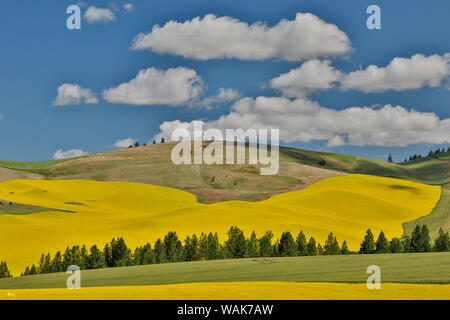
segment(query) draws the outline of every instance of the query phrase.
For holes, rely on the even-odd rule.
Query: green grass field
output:
[[[368,277],[366,270],[369,265],[378,265],[381,269],[381,281],[396,283],[417,283],[450,284],[450,253],[418,253],[416,254],[359,255],[273,258],[222,260],[174,263],[91,270],[83,270],[81,274],[82,287],[105,286],[148,285],[202,282],[264,281],[328,282],[365,283]],[[5,279],[0,279],[0,289],[43,288],[65,288],[68,275],[64,273],[47,274]]]

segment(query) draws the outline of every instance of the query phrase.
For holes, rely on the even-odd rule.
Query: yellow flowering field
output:
[[[153,244],[156,239],[165,235],[169,231],[176,231],[181,239],[188,234],[218,231],[221,242],[226,240],[226,232],[232,224],[246,231],[247,236],[254,229],[259,237],[270,228],[277,238],[284,231],[288,230],[295,234],[302,229],[307,237],[312,236],[319,242],[323,242],[330,231],[334,232],[340,242],[347,240],[350,249],[357,250],[368,227],[377,235],[382,228],[388,239],[402,235],[402,223],[429,214],[440,198],[441,190],[440,186],[431,186],[407,180],[355,174],[323,179],[303,190],[281,194],[260,202],[229,201],[213,204],[202,204],[197,202],[195,196],[187,192],[170,188],[130,182],[99,182],[84,180],[16,180],[0,182],[0,198],[19,203],[44,207],[52,210],[23,215],[0,214],[0,259],[6,261],[14,274],[22,272],[26,266],[36,262],[44,251],[53,254],[58,250],[64,250],[66,246],[81,244],[102,246],[113,237],[123,237],[131,248],[149,242]]]
[[[207,300],[211,299],[230,300],[236,299],[249,300],[298,300],[344,299],[355,300],[362,299],[367,300],[374,299],[417,300],[421,299],[446,300],[450,299],[450,285],[416,284],[382,283],[380,289],[369,290],[364,283],[353,284],[345,283],[336,283],[280,282],[213,282],[209,283],[194,283],[161,285],[139,286],[91,287],[70,290],[66,288],[52,289],[30,289],[0,290],[0,299],[48,299],[52,300],[63,299],[78,299],[82,300],[97,299],[118,299],[122,300],[131,299],[170,300]]]

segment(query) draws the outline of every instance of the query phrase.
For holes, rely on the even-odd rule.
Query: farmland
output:
[[[18,274],[28,265],[35,262],[43,252],[53,253],[68,246],[83,243],[89,246],[96,244],[101,246],[113,237],[124,237],[132,248],[153,241],[170,231],[176,231],[181,238],[194,233],[216,231],[223,242],[226,238],[226,232],[231,225],[238,225],[247,235],[254,231],[260,236],[269,229],[278,237],[286,230],[297,233],[301,230],[323,243],[329,233],[333,231],[340,241],[346,240],[351,250],[357,250],[365,232],[369,227],[376,234],[383,230],[388,238],[399,237],[403,234],[402,223],[420,217],[434,208],[441,195],[441,188],[406,180],[354,174],[322,180],[302,190],[281,194],[260,202],[229,201],[213,204],[199,204],[194,195],[176,189],[129,182],[100,182],[81,180],[13,180],[0,183],[0,198],[7,198],[18,203],[52,209],[48,211],[18,215],[12,214],[0,215],[0,242],[2,249],[2,258],[7,261],[13,273]]]
[[[189,262],[92,270],[85,270],[81,272],[82,290],[67,290],[66,286],[67,273],[55,273],[0,280],[0,298],[6,299],[9,292],[19,299],[33,298],[44,299],[187,299],[276,299],[450,299],[450,273],[447,268],[450,263],[450,253],[425,253],[415,254],[359,255],[245,259]],[[365,284],[367,277],[366,271],[367,265],[380,265],[382,276],[382,290],[368,290]]]

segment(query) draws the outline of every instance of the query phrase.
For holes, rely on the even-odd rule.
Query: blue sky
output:
[[[200,119],[213,125],[218,118],[229,114],[234,103],[248,97],[282,97],[287,101],[292,101],[299,97],[285,96],[282,90],[270,86],[271,80],[300,67],[310,59],[329,60],[331,68],[345,75],[357,70],[365,70],[369,64],[384,68],[396,57],[409,58],[419,53],[427,57],[434,55],[445,61],[444,55],[450,52],[448,13],[450,9],[450,1],[436,0],[431,7],[424,1],[367,1],[357,0],[335,1],[143,1],[86,1],[81,6],[82,13],[81,30],[67,30],[66,25],[66,8],[74,3],[70,1],[20,1],[3,1],[0,5],[0,20],[2,41],[0,79],[0,133],[3,137],[0,159],[11,160],[47,160],[52,158],[57,150],[77,149],[89,153],[111,150],[119,139],[129,138],[147,142],[161,131],[159,127],[162,123],[178,120],[185,122]],[[140,33],[150,34],[154,25],[164,26],[170,19],[180,23],[212,13],[219,17],[230,17],[249,24],[264,22],[269,27],[275,26],[283,19],[294,21],[297,12],[313,14],[328,24],[334,24],[350,41],[351,50],[343,54],[330,57],[325,55],[289,61],[281,57],[244,60],[238,57],[202,59],[181,56],[174,53],[158,53],[156,49],[132,50],[133,40]],[[310,90],[302,99],[314,102],[327,110],[343,110],[350,107],[372,106],[376,110],[385,105],[400,106],[407,111],[416,110],[422,116],[432,112],[442,122],[450,117],[450,96],[448,73],[435,81],[433,74],[418,88],[396,90],[382,89],[376,92],[366,92],[357,88],[343,90],[339,84],[323,90]],[[202,93],[188,101],[174,105],[148,103],[141,104],[109,102],[102,95],[102,91],[130,82],[140,71],[152,67],[163,72],[168,69],[182,67],[194,71],[202,83]],[[397,162],[413,153],[425,153],[440,146],[449,147],[450,127],[442,124],[437,139],[432,138],[434,127],[426,127],[431,131],[418,140],[404,138],[401,129],[388,133],[396,142],[379,141],[376,146],[371,137],[356,145],[349,140],[335,147],[327,138],[308,142],[292,138],[292,128],[288,140],[280,144],[318,150],[345,153],[384,159],[391,152]],[[97,103],[78,102],[56,106],[57,88],[64,84],[75,84],[95,95]],[[366,9],[372,3],[381,7],[381,30],[369,30],[366,26]],[[111,21],[88,21],[85,14],[91,6],[110,10],[115,18]],[[205,106],[205,99],[215,97],[221,88],[239,92],[239,97]],[[336,135],[346,140],[349,136],[344,125],[342,131],[336,131]],[[132,10],[123,8],[126,3],[132,4]],[[418,69],[419,83],[422,75]],[[175,41],[167,37],[166,42]],[[315,130],[323,131],[323,126]]]

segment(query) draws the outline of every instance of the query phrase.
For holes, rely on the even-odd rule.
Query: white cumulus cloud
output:
[[[436,87],[441,85],[444,79],[450,76],[450,52],[442,56],[436,55],[426,56],[422,54],[416,54],[409,58],[395,57],[386,67],[381,67],[374,65],[370,65],[365,69],[352,72],[348,74],[342,79],[341,88],[345,90],[354,89],[362,91],[366,93],[373,92],[381,92],[390,90],[401,91],[412,89],[419,89],[425,86]]]
[[[131,145],[134,145],[137,140],[131,138],[128,138],[124,139],[120,139],[115,142],[114,147],[121,148],[127,148]]]
[[[149,50],[162,54],[170,54],[200,60],[232,58],[247,60],[279,59],[290,61],[297,61],[320,57],[332,57],[345,54],[352,50],[350,41],[346,34],[335,25],[326,22],[311,13],[297,13],[294,20],[282,20],[274,26],[270,27],[265,23],[261,22],[250,24],[228,16],[218,17],[212,14],[181,22],[171,20],[163,26],[155,25],[151,32],[139,34],[134,40],[132,48],[138,50]]]
[[[87,21],[87,22],[92,24],[97,23],[106,22],[110,22],[115,20],[115,15],[113,11],[109,9],[103,8],[98,8],[94,6],[90,6],[86,11],[84,15],[84,17]]]
[[[233,105],[229,114],[221,116],[218,120],[205,122],[204,129],[215,128],[222,130],[243,128],[241,129],[280,129],[280,138],[286,142],[310,142],[316,140],[323,140],[328,141],[328,146],[341,146],[345,145],[366,146],[405,146],[413,144],[439,144],[450,143],[450,119],[441,119],[433,113],[410,110],[400,106],[385,105],[379,108],[367,107],[351,107],[340,110],[322,107],[316,102],[303,98],[293,100],[282,97],[260,97],[254,98],[244,98],[238,101]],[[162,122],[158,137],[170,138],[172,131],[179,127],[191,130],[193,123],[176,121]]]
[[[153,67],[139,71],[138,75],[133,79],[116,87],[112,87],[103,91],[103,98],[110,103],[118,103],[136,105],[164,105],[177,106],[188,102],[199,97],[203,90],[203,81],[196,71],[185,67],[170,68],[166,70],[157,69]]]
[[[82,103],[89,104],[94,104],[99,102],[96,96],[92,93],[90,89],[84,88],[77,84],[71,84],[65,83],[57,88],[57,96],[53,104],[56,106],[62,106],[82,104]]]
[[[123,5],[123,7],[126,11],[130,12],[134,10],[134,7],[132,3],[127,3]]]
[[[61,150],[63,149],[59,149],[54,153],[53,158],[53,159],[58,160],[62,159],[78,157],[83,156],[89,154],[80,149],[72,149],[65,151]]]
[[[301,97],[312,91],[319,90],[329,89],[333,87],[335,82],[339,81],[342,75],[340,71],[333,68],[329,60],[322,61],[315,59],[303,63],[301,66],[277,77],[270,81],[270,86],[275,89],[280,90],[284,96],[291,97]]]
[[[190,106],[197,107],[204,107],[210,109],[215,105],[223,104],[225,103],[234,101],[240,98],[242,96],[238,90],[230,88],[220,88],[216,94],[207,97],[202,99],[195,100],[190,103]]]

